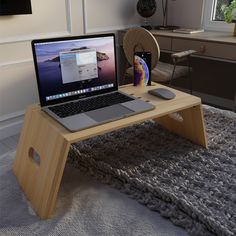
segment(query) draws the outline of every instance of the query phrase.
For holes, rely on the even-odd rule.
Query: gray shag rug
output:
[[[93,176],[100,181],[110,185],[129,195],[152,210],[157,211],[163,216],[168,218],[175,224],[184,228],[191,235],[236,235],[236,114],[207,106],[204,106],[204,113],[208,138],[209,149],[205,149],[167,131],[152,121],[149,121],[72,145],[68,160],[72,165]]]
[[[35,214],[20,187],[12,171],[12,165],[15,158],[15,152],[0,156],[0,236],[59,236],[57,235],[66,236],[130,236],[144,235],[153,236],[186,236],[188,235],[183,229],[172,224],[169,220],[165,219],[155,212],[150,210],[143,205],[121,193],[117,190],[101,183],[81,172],[67,163],[61,184],[54,214],[52,219],[42,220]]]

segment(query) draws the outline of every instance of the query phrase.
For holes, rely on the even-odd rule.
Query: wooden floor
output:
[[[2,140],[0,140],[0,156],[1,156],[9,152],[17,150],[16,149],[19,138],[20,135],[18,134],[13,136],[12,136]]]

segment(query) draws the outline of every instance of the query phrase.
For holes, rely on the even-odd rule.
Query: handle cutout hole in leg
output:
[[[31,147],[29,150],[29,157],[33,162],[39,166],[40,166],[40,159],[41,159],[39,154]]]
[[[172,113],[168,115],[169,117],[177,121],[178,122],[182,122],[185,120],[183,118],[179,113],[175,112],[176,113]]]

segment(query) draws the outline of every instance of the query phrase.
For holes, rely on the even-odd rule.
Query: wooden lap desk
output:
[[[137,97],[139,97],[145,101],[149,101],[157,107],[153,110],[143,113],[87,129],[73,133],[67,130],[45,113],[41,111],[40,106],[36,104],[29,107],[26,113],[17,150],[16,157],[13,168],[14,173],[16,176],[20,185],[24,191],[33,208],[42,219],[46,219],[52,216],[66,161],[71,144],[83,140],[141,122],[149,119],[153,119],[169,130],[198,144],[207,148],[207,141],[205,131],[201,102],[200,98],[173,89],[169,89],[176,93],[176,98],[172,100],[164,100],[148,94],[147,91],[158,87],[166,87],[153,82],[153,85],[148,87],[135,87],[131,85],[127,85],[120,88],[120,90]],[[169,114],[177,112],[183,119],[175,119],[174,116],[169,116]],[[39,162],[35,160],[35,152],[41,157]]]

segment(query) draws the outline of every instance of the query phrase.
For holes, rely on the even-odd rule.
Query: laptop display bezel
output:
[[[65,102],[76,100],[83,98],[89,97],[105,93],[113,92],[118,90],[118,83],[117,68],[116,47],[116,43],[115,34],[113,33],[108,33],[104,34],[100,34],[86,35],[77,36],[61,37],[45,39],[40,39],[32,40],[31,44],[32,48],[33,57],[34,65],[36,76],[38,90],[40,103],[41,107],[58,104]],[[87,93],[80,95],[74,95],[72,96],[55,99],[55,100],[48,101],[47,102],[45,97],[43,97],[42,92],[41,82],[39,76],[38,66],[37,61],[35,44],[42,43],[61,41],[75,40],[84,39],[98,38],[102,38],[103,37],[113,37],[114,47],[114,61],[115,65],[114,68],[115,72],[115,76],[114,87],[100,90]]]

